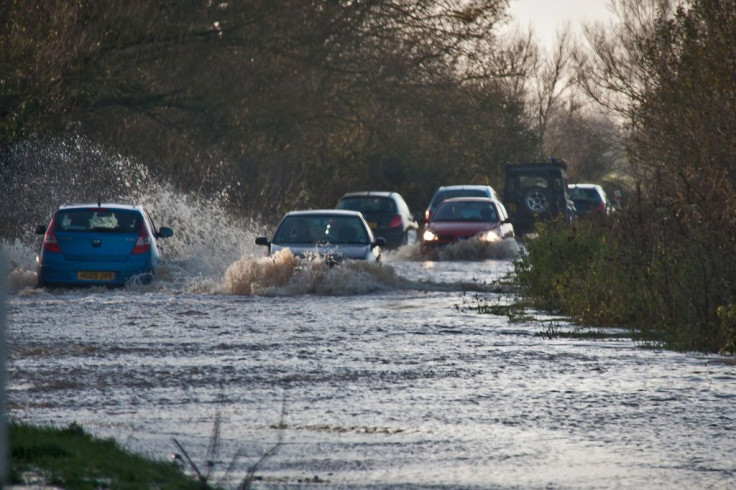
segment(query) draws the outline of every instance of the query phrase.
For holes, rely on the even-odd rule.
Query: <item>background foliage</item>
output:
[[[217,192],[227,183],[233,185],[232,202],[247,215],[275,215],[294,207],[332,206],[343,192],[359,188],[399,190],[419,208],[438,184],[469,181],[500,185],[502,163],[528,157],[535,141],[525,122],[523,93],[509,91],[505,78],[527,76],[524,72],[511,72],[504,59],[509,55],[493,34],[504,18],[506,0],[442,2],[379,0],[353,2],[252,0],[241,2],[190,0],[179,2],[112,0],[89,2],[2,0],[3,21],[0,97],[0,141],[5,151],[15,142],[50,135],[80,134],[115,151],[138,158],[190,191]]]
[[[529,255],[519,265],[520,278],[526,290],[545,305],[568,313],[587,322],[627,325],[655,335],[674,348],[733,353],[736,336],[733,313],[736,302],[736,64],[736,2],[732,0],[694,0],[675,7],[669,2],[638,2],[623,0],[617,2],[623,21],[616,37],[606,37],[602,32],[591,36],[595,57],[583,60],[580,77],[592,97],[625,117],[628,153],[637,188],[626,206],[611,219],[579,223],[574,229],[540,228],[540,239],[529,244]]]

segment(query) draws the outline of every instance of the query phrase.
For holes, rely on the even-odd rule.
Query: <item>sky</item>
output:
[[[549,48],[554,46],[557,32],[559,28],[569,21],[574,29],[579,32],[579,25],[584,22],[608,22],[614,18],[609,7],[609,0],[510,0],[510,15],[523,27],[533,26],[536,35],[542,45]]]

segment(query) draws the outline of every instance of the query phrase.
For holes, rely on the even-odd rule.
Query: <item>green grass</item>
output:
[[[114,440],[95,438],[85,432],[79,425],[73,424],[65,428],[37,427],[12,421],[8,428],[10,447],[10,483],[23,485],[23,474],[30,473],[42,476],[45,484],[57,486],[70,490],[116,489],[121,490],[144,490],[148,489],[165,490],[209,490],[214,488],[186,475],[172,462],[152,461],[122,449]]]

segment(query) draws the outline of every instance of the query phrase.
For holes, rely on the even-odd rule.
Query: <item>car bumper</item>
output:
[[[466,242],[477,238],[474,236],[471,237],[454,238],[450,240],[440,240],[426,241],[422,241],[422,246],[429,248],[434,248],[446,246],[458,243]]]
[[[61,257],[56,257],[53,259],[40,261],[37,268],[38,280],[39,285],[46,286],[56,285],[61,286],[78,286],[95,285],[122,286],[132,280],[136,280],[146,284],[152,280],[154,272],[154,267],[149,260],[130,260],[123,262],[76,262],[68,261]]]

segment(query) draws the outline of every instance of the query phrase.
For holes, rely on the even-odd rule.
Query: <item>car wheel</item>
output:
[[[547,189],[540,187],[534,187],[527,191],[524,200],[525,207],[530,213],[537,214],[545,213],[550,207],[550,198]]]
[[[402,241],[402,245],[412,245],[416,243],[417,241],[417,231],[413,229],[408,229],[404,234]]]

